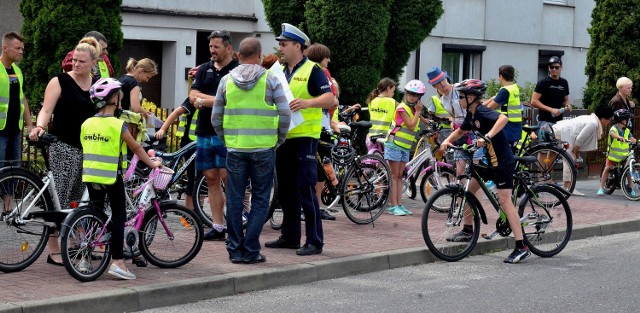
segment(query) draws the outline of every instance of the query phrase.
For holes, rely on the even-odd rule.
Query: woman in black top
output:
[[[82,163],[83,157],[80,139],[81,124],[96,113],[95,108],[89,97],[89,90],[93,82],[91,70],[98,60],[101,48],[98,42],[93,38],[83,38],[75,48],[72,62],[74,67],[70,72],[62,73],[51,79],[46,88],[42,108],[38,115],[36,126],[28,135],[32,140],[36,140],[44,133],[53,113],[56,115],[48,132],[57,136],[59,141],[50,146],[49,157],[57,194],[60,202],[61,208],[65,209],[69,207],[69,202],[80,199],[83,191],[82,180]],[[47,262],[51,264],[62,265],[59,245],[54,235],[48,240],[49,253]]]
[[[145,58],[138,61],[130,57],[126,67],[127,74],[126,74],[119,78],[122,85],[122,91],[124,95],[122,99],[121,104],[123,110],[129,110],[141,114],[147,118],[151,113],[143,109],[141,104],[142,98],[142,89],[140,83],[148,82],[150,78],[158,74],[157,65],[152,59]]]

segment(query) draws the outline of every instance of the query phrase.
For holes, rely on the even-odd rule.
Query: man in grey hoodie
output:
[[[238,54],[241,64],[220,80],[212,112],[211,122],[216,132],[228,149],[226,164],[227,170],[226,196],[227,200],[227,249],[231,263],[244,263],[248,264],[266,262],[266,257],[260,253],[261,248],[259,238],[268,213],[270,192],[272,187],[275,163],[275,149],[285,141],[290,121],[290,109],[282,86],[275,76],[261,66],[261,43],[255,38],[251,37],[243,40],[240,44]],[[244,193],[250,181],[251,187],[251,210],[248,218],[245,235],[242,228],[242,217]]]

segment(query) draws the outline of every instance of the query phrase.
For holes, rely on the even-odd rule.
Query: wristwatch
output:
[[[201,109],[203,106],[203,100],[202,98],[198,98],[198,100],[197,104],[199,109]]]
[[[484,135],[486,136],[484,136],[486,140],[490,143],[492,138],[491,137],[490,135],[486,134]]]

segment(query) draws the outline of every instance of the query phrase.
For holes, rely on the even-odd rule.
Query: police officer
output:
[[[290,128],[285,141],[278,149],[276,153],[276,170],[278,174],[278,196],[283,212],[283,224],[281,230],[281,236],[276,240],[264,243],[267,248],[284,248],[297,249],[296,254],[301,255],[312,255],[321,253],[323,248],[323,233],[319,205],[314,189],[317,179],[316,150],[321,131],[322,109],[330,109],[335,103],[328,79],[318,64],[309,60],[304,56],[303,51],[310,43],[309,37],[299,29],[284,22],[281,35],[276,38],[279,42],[279,51],[284,62],[283,67],[285,76],[289,83],[294,98],[289,104],[292,114],[300,114],[304,118],[303,122]],[[300,214],[301,208],[305,215],[306,243],[300,248],[301,231]]]

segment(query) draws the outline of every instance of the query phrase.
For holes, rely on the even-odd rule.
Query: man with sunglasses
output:
[[[227,151],[212,125],[211,120],[212,109],[219,84],[222,78],[240,64],[232,58],[233,50],[231,43],[231,34],[227,31],[214,31],[208,37],[211,60],[199,66],[197,71],[193,78],[192,88],[189,95],[191,107],[186,111],[193,112],[196,108],[198,112],[197,126],[195,131],[197,147],[195,165],[197,171],[202,171],[206,179],[208,188],[208,196],[212,210],[213,228],[203,236],[205,240],[224,241],[225,235],[223,209],[225,200],[220,181],[226,182],[227,173],[225,168]]]

